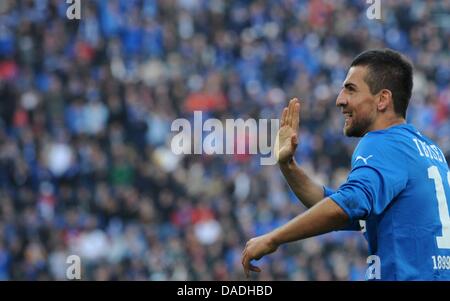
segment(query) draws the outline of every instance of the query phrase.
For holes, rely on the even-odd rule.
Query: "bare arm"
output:
[[[282,244],[303,239],[332,231],[341,229],[345,227],[349,220],[348,216],[334,201],[329,198],[325,198],[308,210],[290,221],[284,225],[264,235],[252,239],[248,241],[242,255],[242,264],[246,275],[249,276],[249,271],[260,272],[260,269],[249,262],[254,259],[259,259],[266,255],[274,252]]]
[[[269,233],[274,244],[279,245],[289,242],[295,241],[341,229],[348,225],[349,218],[345,211],[330,198],[326,198],[302,214],[296,217],[284,225]]]
[[[279,163],[280,169],[286,180],[288,184],[299,199],[308,209],[313,206],[319,202],[324,198],[324,191],[322,186],[314,182],[297,164],[293,158],[292,160],[286,163]]]
[[[299,126],[300,102],[295,98],[289,102],[288,107],[284,108],[281,119],[281,126],[277,135],[275,146],[278,161],[280,169],[284,176],[288,184],[296,195],[304,205],[308,208],[313,206],[324,198],[323,186],[316,184],[312,180],[298,165],[294,160],[294,156],[298,143],[297,133]]]

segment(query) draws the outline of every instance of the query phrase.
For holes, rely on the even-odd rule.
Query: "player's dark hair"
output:
[[[351,66],[364,66],[368,67],[368,74],[364,80],[367,83],[372,94],[376,94],[383,89],[387,89],[391,91],[393,99],[393,103],[396,114],[405,118],[407,109],[412,92],[413,84],[413,67],[410,61],[401,54],[391,49],[378,49],[376,50],[370,50],[363,52],[356,57],[351,64]]]

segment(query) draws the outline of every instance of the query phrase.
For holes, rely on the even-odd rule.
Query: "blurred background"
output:
[[[66,280],[67,255],[78,254],[82,263],[81,280],[244,280],[240,259],[245,242],[282,224],[305,210],[286,184],[277,166],[261,166],[258,155],[174,155],[171,150],[171,122],[177,118],[192,118],[193,110],[201,110],[204,118],[278,118],[283,107],[294,96],[302,99],[300,139],[297,160],[315,180],[335,188],[345,181],[356,139],[345,138],[342,133],[343,118],[335,106],[335,100],[352,58],[361,51],[371,48],[391,47],[409,56],[415,65],[414,91],[407,119],[438,143],[450,160],[450,1],[382,0],[382,20],[369,20],[365,14],[369,4],[362,0],[277,0],[255,1],[191,0],[81,0],[81,20],[67,20],[66,13],[69,4],[61,0],[0,0],[0,280]],[[262,272],[252,278],[262,280],[364,280],[368,245],[359,232],[335,232],[281,247],[277,252],[259,261]]]

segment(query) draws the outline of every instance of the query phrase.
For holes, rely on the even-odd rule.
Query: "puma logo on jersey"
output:
[[[355,164],[356,162],[356,161],[361,160],[359,159],[363,160],[363,161],[367,166],[367,160],[372,157],[373,157],[373,155],[369,155],[369,156],[365,158],[361,156],[357,156],[356,160],[355,158]]]

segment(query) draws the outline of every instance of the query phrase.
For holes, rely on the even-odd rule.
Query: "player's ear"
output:
[[[392,93],[390,90],[386,89],[382,89],[378,94],[379,94],[378,104],[377,105],[377,109],[380,111],[386,111],[391,105],[393,109],[393,104]]]

